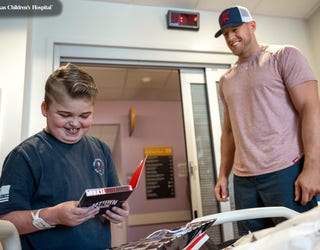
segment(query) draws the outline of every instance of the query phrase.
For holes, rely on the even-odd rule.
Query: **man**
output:
[[[224,120],[221,139],[221,159],[220,172],[215,188],[215,194],[218,201],[223,202],[228,199],[228,178],[232,168],[234,175],[234,188],[236,209],[240,209],[267,206],[284,206],[302,212],[309,210],[317,205],[316,196],[320,194],[320,110],[317,81],[308,64],[307,60],[298,49],[292,46],[271,46],[259,44],[255,36],[256,22],[245,7],[236,6],[224,10],[219,17],[220,30],[215,34],[216,38],[223,34],[227,45],[232,52],[238,59],[235,63],[220,79],[220,95],[224,104]],[[258,219],[239,222],[239,235],[273,226],[282,220],[276,219]]]

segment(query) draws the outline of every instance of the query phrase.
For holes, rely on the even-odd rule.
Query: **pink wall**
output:
[[[146,200],[145,174],[143,174],[138,186],[133,194],[129,197],[130,210],[130,214],[156,213],[165,211],[190,210],[190,206],[186,192],[187,188],[187,177],[178,175],[177,164],[186,162],[186,155],[181,102],[121,101],[104,101],[102,102],[97,102],[94,117],[94,124],[120,124],[119,147],[115,153],[114,157],[122,159],[115,159],[116,162],[121,164],[119,171],[122,184],[128,184],[128,175],[132,174],[144,155],[144,147],[157,146],[171,146],[173,150],[174,177],[175,183],[175,198],[169,198]],[[146,226],[128,227],[128,241],[136,240],[149,234],[154,230],[165,227],[172,228],[177,224],[153,225]],[[136,118],[135,123],[135,129],[131,137],[129,134],[129,111],[131,106],[134,106]],[[184,223],[178,222],[179,225]]]

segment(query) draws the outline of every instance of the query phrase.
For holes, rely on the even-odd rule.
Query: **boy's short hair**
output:
[[[86,72],[75,65],[70,63],[66,65],[60,67],[51,74],[48,78],[46,82],[45,89],[45,96],[44,98],[47,105],[51,104],[53,100],[61,103],[64,99],[66,97],[77,99],[78,98],[83,99],[87,99],[94,102],[98,92],[97,87],[95,83],[93,78]]]

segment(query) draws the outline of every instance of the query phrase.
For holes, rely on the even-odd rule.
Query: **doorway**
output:
[[[87,58],[76,55],[77,48],[73,50],[72,55],[63,56],[65,48],[59,47],[56,51],[60,63],[72,62],[82,67],[94,76],[95,72],[107,69],[110,74],[101,75],[102,82],[99,88],[108,98],[99,100],[95,114],[95,125],[110,124],[116,124],[119,128],[117,137],[122,138],[120,143],[116,144],[120,147],[121,157],[117,162],[120,167],[121,181],[126,182],[135,166],[134,161],[138,162],[142,155],[144,146],[168,147],[172,148],[175,189],[174,197],[163,197],[151,200],[146,199],[146,179],[140,183],[137,196],[132,199],[137,202],[136,206],[130,202],[131,213],[126,225],[121,225],[116,230],[122,231],[122,240],[126,242],[133,241],[146,236],[152,232],[164,228],[173,228],[184,224],[193,218],[211,213],[230,210],[230,205],[222,207],[215,201],[212,190],[219,161],[218,148],[215,144],[219,138],[219,132],[216,128],[220,121],[217,111],[218,107],[216,101],[211,101],[217,99],[216,92],[212,90],[212,84],[215,89],[219,74],[218,69],[224,70],[229,67],[228,64],[188,64],[180,62],[156,62],[148,60],[142,61],[128,60],[129,53],[126,60],[112,60],[104,58],[97,59],[97,57]],[[225,230],[225,226],[216,228],[211,234],[215,242],[219,243],[228,238],[233,238],[232,225],[230,230]],[[131,137],[128,132],[128,116],[130,108],[134,107],[136,114],[136,127]],[[148,87],[147,83],[157,75],[160,79],[153,87]],[[130,152],[134,156],[129,160],[125,156]],[[152,77],[144,76],[145,71],[151,73]],[[209,193],[212,195],[205,198],[205,193]],[[196,75],[200,79],[192,79]],[[111,85],[106,87],[110,79]],[[166,84],[171,81],[175,85]],[[138,200],[143,196],[145,200]],[[213,126],[212,117],[215,117]],[[206,120],[203,126],[202,119]],[[153,210],[154,205],[158,210]],[[126,81],[124,84],[118,81]],[[164,206],[164,210],[158,209]],[[142,54],[147,52],[143,49]],[[96,117],[97,112],[101,115]],[[116,97],[121,96],[122,100]],[[210,207],[209,211],[205,206]],[[174,198],[178,202],[173,202]],[[202,179],[206,176],[207,180]]]
[[[138,186],[128,200],[130,205],[130,214],[126,225],[118,225],[113,228],[113,232],[118,235],[114,240],[119,239],[119,233],[114,231],[121,231],[121,227],[126,228],[126,241],[134,241],[146,236],[152,232],[164,228],[174,228],[188,222],[192,219],[190,199],[188,191],[189,187],[184,134],[184,130],[179,78],[179,70],[171,68],[137,68],[125,66],[115,66],[75,63],[94,77],[98,87],[98,95],[95,106],[95,111],[93,119],[93,126],[89,133],[98,137],[106,142],[111,148],[113,159],[116,163],[121,184],[127,184],[129,179],[137,164],[141,160],[146,149],[152,148],[159,150],[164,148],[172,150],[170,154],[161,158],[161,162],[167,157],[172,163],[167,162],[151,170],[147,160],[145,171]],[[130,112],[134,108],[135,118],[134,130],[130,132]],[[118,245],[116,241],[112,244]]]

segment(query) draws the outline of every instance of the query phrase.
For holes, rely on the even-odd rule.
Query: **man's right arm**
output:
[[[229,114],[225,109],[224,116],[223,127],[222,131],[221,140],[221,160],[219,172],[219,176],[217,182],[215,186],[215,190],[216,199],[221,202],[223,201],[227,201],[229,196],[228,183],[228,179],[232,169],[234,158],[235,151],[235,147],[233,135],[229,115]]]

